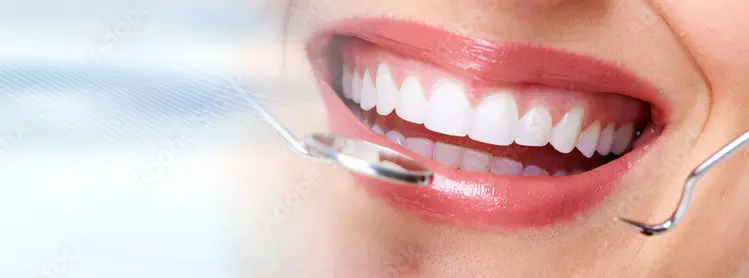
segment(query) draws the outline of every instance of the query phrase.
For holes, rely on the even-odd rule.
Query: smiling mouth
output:
[[[668,107],[648,83],[622,70],[587,57],[552,50],[512,44],[498,44],[462,36],[416,23],[378,19],[346,21],[320,33],[309,45],[309,55],[320,81],[333,131],[375,142],[413,156],[435,170],[435,182],[427,188],[405,188],[361,177],[356,177],[371,192],[397,207],[419,212],[424,215],[475,226],[535,226],[548,224],[569,218],[588,209],[608,195],[612,186],[628,171],[660,131],[668,116]]]

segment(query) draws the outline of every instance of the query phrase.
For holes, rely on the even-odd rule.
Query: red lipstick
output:
[[[342,22],[318,33],[309,43],[308,52],[320,81],[320,86],[328,111],[331,131],[384,145],[415,157],[419,156],[373,132],[354,117],[330,85],[330,63],[326,59],[334,36],[356,37],[403,56],[429,63],[446,70],[484,82],[532,84],[592,93],[617,93],[649,102],[659,118],[653,120],[655,126],[668,120],[670,108],[662,95],[648,82],[616,66],[586,56],[516,43],[500,43],[462,35],[417,23],[385,19],[356,19]],[[640,146],[622,157],[588,172],[566,177],[541,177],[497,176],[487,173],[470,173],[446,167],[429,159],[420,160],[435,171],[435,180],[430,186],[422,188],[409,188],[360,177],[356,177],[372,194],[395,206],[433,218],[479,227],[524,227],[545,225],[569,219],[591,208],[607,196],[618,181],[645,151],[641,143]],[[659,129],[650,126],[640,140],[654,137]]]

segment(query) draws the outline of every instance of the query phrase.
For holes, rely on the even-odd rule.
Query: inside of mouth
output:
[[[621,157],[633,149],[643,131],[651,126],[651,106],[646,102],[615,93],[587,92],[576,92],[530,84],[487,84],[457,73],[449,72],[427,63],[400,56],[355,38],[335,38],[327,58],[328,82],[356,118],[373,132],[402,147],[445,166],[468,172],[482,172],[497,175],[524,176],[565,176],[585,173]]]

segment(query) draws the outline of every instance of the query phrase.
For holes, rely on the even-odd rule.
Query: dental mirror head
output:
[[[301,155],[316,158],[337,164],[350,171],[378,179],[402,185],[419,186],[429,185],[432,180],[433,172],[424,165],[414,159],[394,150],[369,142],[338,135],[318,133],[309,135],[300,140],[289,130],[263,107],[252,94],[246,93],[242,95],[258,113],[260,117],[274,129],[293,151]]]
[[[433,174],[431,170],[421,163],[410,157],[391,149],[377,144],[340,135],[317,133],[306,136],[301,140],[303,148],[307,151],[310,156],[323,159],[337,164],[350,171],[367,176],[403,185],[427,186],[431,183]]]

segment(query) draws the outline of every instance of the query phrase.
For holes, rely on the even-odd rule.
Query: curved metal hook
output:
[[[619,220],[640,230],[641,233],[647,236],[658,235],[672,230],[685,216],[694,196],[694,191],[697,183],[704,175],[708,171],[714,167],[720,162],[745,146],[749,143],[749,130],[742,135],[721,149],[706,160],[693,170],[688,177],[684,185],[681,198],[676,209],[668,219],[659,224],[653,225],[627,219],[619,218]]]

